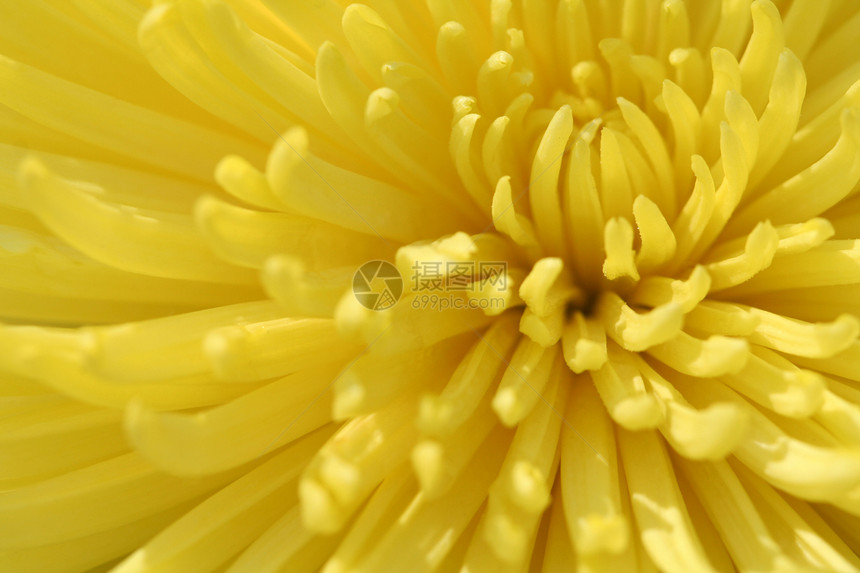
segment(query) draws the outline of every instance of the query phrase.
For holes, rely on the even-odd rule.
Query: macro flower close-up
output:
[[[0,571],[11,573],[343,573],[860,572],[860,3],[856,0],[256,0],[1,0],[0,5]]]

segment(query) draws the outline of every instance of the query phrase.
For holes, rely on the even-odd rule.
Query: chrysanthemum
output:
[[[860,4],[851,0],[310,0],[9,0],[0,7],[0,430],[0,571],[16,572],[84,571],[151,572],[556,572],[859,571],[860,535]],[[373,311],[355,291],[357,269],[369,261],[389,261],[399,270],[405,290]],[[464,283],[453,269],[474,269]]]

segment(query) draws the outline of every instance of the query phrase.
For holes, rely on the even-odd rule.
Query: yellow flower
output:
[[[4,2],[0,17],[0,570],[155,572],[555,572],[860,571],[860,4],[853,0],[366,0],[28,0]]]

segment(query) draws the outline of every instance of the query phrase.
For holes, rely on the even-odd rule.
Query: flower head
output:
[[[0,318],[0,553],[0,569],[12,571],[217,571],[462,571],[860,571],[860,290],[860,53],[860,6],[851,1],[428,0],[390,1],[159,0],[11,2],[0,25]]]

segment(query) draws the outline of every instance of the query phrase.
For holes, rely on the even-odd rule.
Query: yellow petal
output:
[[[659,437],[653,432],[630,432],[620,429],[619,436],[620,451],[629,489],[632,507],[644,546],[654,563],[662,570],[680,573],[696,570],[703,572],[714,571],[696,535],[675,478],[672,464]]]

